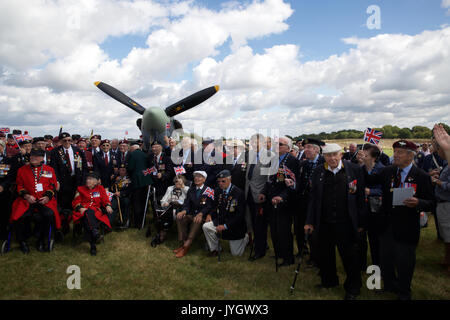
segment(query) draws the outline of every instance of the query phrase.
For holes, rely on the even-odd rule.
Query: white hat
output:
[[[206,180],[207,176],[207,173],[204,171],[195,171],[193,174],[193,175],[198,174],[202,175]]]
[[[331,143],[333,144],[326,144],[326,145],[322,147],[322,154],[332,153],[342,151],[342,148],[337,144]]]

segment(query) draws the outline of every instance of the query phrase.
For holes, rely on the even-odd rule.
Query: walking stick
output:
[[[116,196],[117,198],[119,212],[119,216],[121,224],[123,224],[123,219],[121,209],[120,200],[120,196]],[[116,186],[116,192],[118,192],[118,188],[116,183],[115,188]]]
[[[147,211],[149,195],[150,191],[150,186],[149,184],[148,188],[146,200],[144,212],[143,217],[141,228],[142,229],[144,228],[146,215]]]
[[[301,263],[303,259],[303,254],[304,246],[302,246],[302,247],[300,250],[300,258],[299,262],[295,271],[295,275],[294,276],[293,282],[290,288],[291,292],[292,295],[295,287],[295,285],[300,269]],[[309,237],[309,234],[307,233],[305,233],[305,237],[304,238],[305,242],[307,242]]]
[[[275,259],[275,268],[277,273],[278,271],[278,260],[277,251],[278,239],[278,235],[276,234],[276,230],[273,230],[273,231],[275,234],[275,236],[271,238],[274,239],[276,239],[275,243],[273,243],[274,247]],[[276,219],[278,211],[277,205],[275,202],[274,206],[275,216],[274,218]],[[272,229],[271,232],[272,234]]]

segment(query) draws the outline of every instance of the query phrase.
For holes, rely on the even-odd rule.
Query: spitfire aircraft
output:
[[[142,116],[142,118],[137,119],[137,125],[141,131],[144,143],[144,150],[148,150],[151,142],[156,140],[164,144],[164,136],[170,136],[174,129],[182,129],[181,123],[173,118],[175,116],[194,107],[203,102],[215,94],[219,90],[219,86],[214,86],[201,90],[163,109],[156,107],[145,108],[135,101],[113,87],[103,82],[98,81],[94,83],[98,88],[111,97],[130,108]]]

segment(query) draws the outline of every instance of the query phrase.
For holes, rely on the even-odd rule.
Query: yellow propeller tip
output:
[[[94,82],[95,85],[98,86],[100,82],[101,81],[98,81]]]
[[[214,87],[217,93],[218,90],[219,92],[220,87],[221,86],[218,85],[214,86]]]

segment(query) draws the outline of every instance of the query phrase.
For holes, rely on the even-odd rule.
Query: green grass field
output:
[[[105,238],[105,242],[97,246],[98,254],[94,257],[89,256],[89,244],[85,242],[73,246],[70,235],[50,253],[40,253],[33,248],[28,256],[23,255],[15,242],[12,251],[0,257],[0,299],[148,299],[179,300],[210,299],[214,300],[229,299],[323,299],[334,300],[343,298],[344,292],[342,287],[322,290],[313,287],[320,282],[316,270],[302,268],[297,281],[294,296],[289,289],[293,279],[295,266],[280,268],[276,274],[272,248],[266,257],[255,262],[248,262],[249,247],[242,257],[231,257],[228,245],[224,242],[225,251],[222,255],[222,262],[218,262],[217,258],[208,258],[203,248],[204,240],[203,235],[196,241],[187,256],[181,259],[175,258],[172,251],[176,244],[176,231],[173,225],[168,241],[155,248],[149,247],[150,240],[145,238],[145,232],[134,229],[110,233]],[[423,230],[417,253],[417,263],[412,287],[414,299],[450,299],[450,279],[437,264],[443,257],[443,244],[436,241],[435,228],[431,217],[428,227]],[[66,270],[69,265],[78,265],[81,270],[81,290],[69,290],[66,285],[67,277]],[[394,295],[381,295],[367,289],[365,285],[367,277],[364,273],[360,299],[395,299]],[[343,269],[338,257],[338,265],[341,285],[344,280]]]

